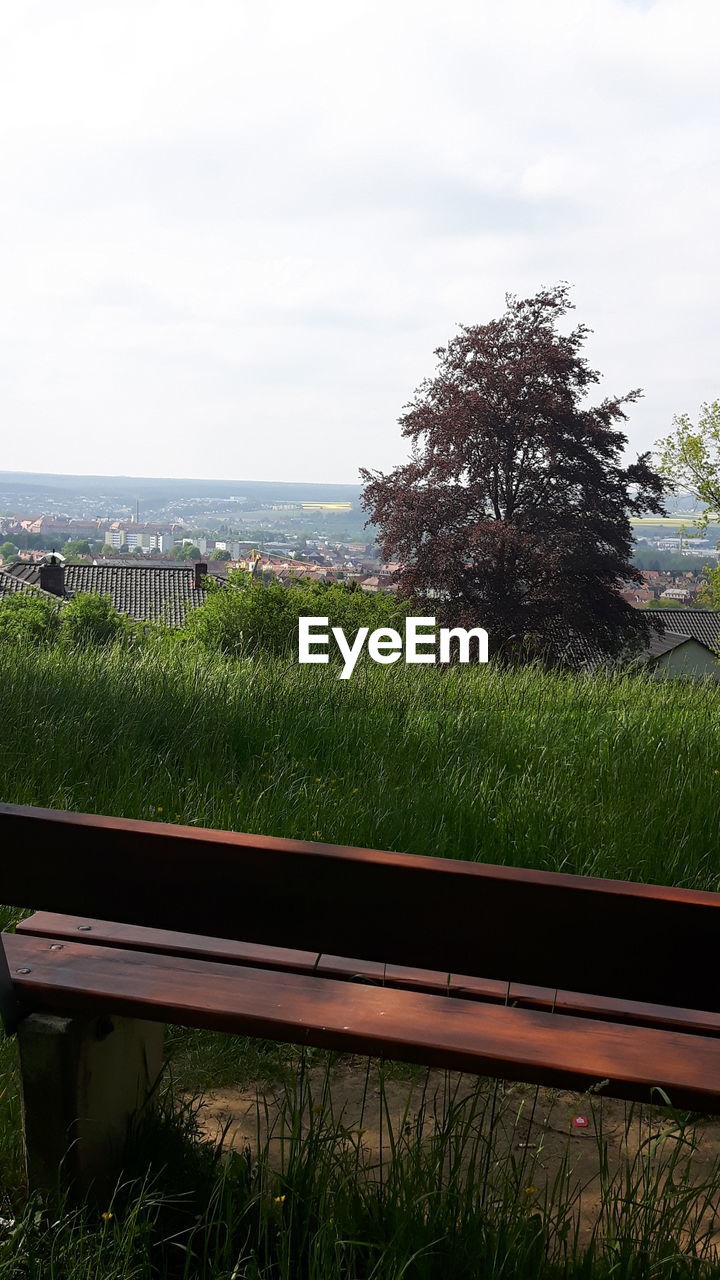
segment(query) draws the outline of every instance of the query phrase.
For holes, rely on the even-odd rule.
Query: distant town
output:
[[[221,576],[232,568],[249,568],[282,581],[302,577],[328,581],[357,582],[369,593],[389,586],[397,565],[384,564],[359,502],[359,486],[300,485],[205,481],[138,480],[95,477],[60,477],[0,473],[0,555],[5,566],[11,561],[38,562],[53,550],[65,557],[94,563],[171,565],[181,561],[211,561],[214,574]]]
[[[398,564],[385,562],[360,505],[360,487],[348,485],[64,476],[0,472],[0,559],[6,567],[13,562],[35,564],[54,551],[69,559],[97,564],[158,566],[205,560],[219,578],[233,568],[252,569],[266,580],[287,582],[301,578],[332,582],[355,582],[368,593],[393,589]],[[682,499],[669,503],[672,516],[635,522],[635,559],[644,581],[618,584],[621,594],[634,607],[692,605],[704,584],[704,565],[718,562],[720,526],[712,525],[699,538],[691,528],[695,509]]]

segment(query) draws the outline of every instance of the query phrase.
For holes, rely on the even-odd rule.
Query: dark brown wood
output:
[[[582,1089],[607,1079],[607,1094],[655,1102],[663,1100],[653,1088],[662,1088],[675,1106],[713,1112],[720,1110],[720,1048],[715,1040],[676,1032],[595,1022],[589,1035],[587,1021],[577,1017],[480,1004],[472,1001],[202,961],[78,943],[54,944],[51,938],[8,936],[5,941],[20,1004],[27,1009],[116,1013],[355,1052],[534,1083]]]
[[[568,1013],[580,1017],[720,1037],[720,1014],[684,1008],[643,1003],[524,984],[506,983],[464,975],[442,974],[435,971],[293,950],[129,925],[77,916],[38,912],[18,924],[18,933],[51,938],[59,942],[79,942],[156,954],[192,958],[307,975],[469,999],[548,1012]]]
[[[720,1012],[720,990],[714,976],[720,933],[720,895],[702,892],[208,830],[0,804],[0,835],[3,850],[2,897],[7,904],[65,913],[119,916],[124,922],[264,944],[552,988],[574,987],[589,994]]]
[[[14,1035],[22,1015],[17,999],[13,980],[5,952],[4,939],[6,935],[0,932],[0,1022],[7,1035]]]

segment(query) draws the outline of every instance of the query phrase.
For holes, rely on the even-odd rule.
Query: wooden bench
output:
[[[66,1168],[82,1184],[110,1169],[123,1128],[161,1064],[162,1023],[225,1031],[471,1072],[487,1076],[583,1090],[600,1082],[608,1095],[720,1114],[720,993],[715,972],[720,939],[720,894],[0,804],[3,905],[36,910],[14,933],[1,935],[6,962],[0,988],[5,1026],[19,1032],[30,1180],[48,1186],[72,1137]]]

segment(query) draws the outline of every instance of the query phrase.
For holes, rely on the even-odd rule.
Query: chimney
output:
[[[203,581],[207,573],[208,568],[207,563],[200,561],[194,563],[194,585],[196,589],[201,589],[203,586]]]
[[[41,589],[54,595],[61,597],[65,597],[64,564],[53,555],[47,562],[41,563],[39,573],[40,577],[39,584]]]

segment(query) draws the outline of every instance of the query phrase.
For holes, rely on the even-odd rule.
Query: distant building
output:
[[[655,599],[655,594],[652,590],[645,587],[632,586],[622,589],[619,594],[626,602],[633,605],[645,604]]]
[[[668,588],[662,592],[660,598],[685,602],[689,601],[691,597],[691,593],[686,588]]]
[[[618,657],[611,662],[612,666],[639,670],[645,668],[649,675],[665,678],[683,678],[720,680],[720,613],[696,609],[645,609],[644,614],[652,627],[649,642],[641,652]],[[593,670],[608,665],[608,658],[589,641],[568,635],[563,655],[566,662],[577,669]],[[555,643],[560,639],[556,634]]]
[[[662,635],[656,634],[651,640],[648,648],[638,661],[647,667],[654,676],[667,678],[703,678],[708,677],[715,681],[720,681],[720,662],[717,653],[704,641],[694,637],[668,630]]]
[[[228,552],[232,560],[236,560],[240,558],[243,548],[249,548],[249,543],[242,543],[238,540],[216,540],[214,544],[214,549]]]
[[[151,526],[136,525],[132,524],[124,525],[115,522],[105,531],[104,540],[107,545],[119,549],[125,545],[130,549],[140,549],[156,550],[164,553],[172,550],[174,543],[172,531]]]

